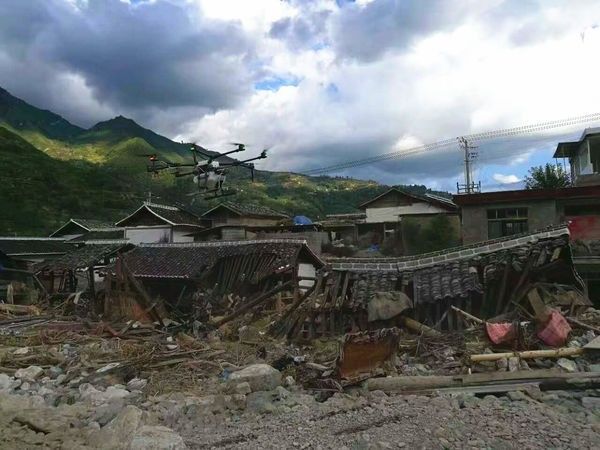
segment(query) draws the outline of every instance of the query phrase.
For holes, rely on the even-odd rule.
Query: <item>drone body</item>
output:
[[[157,174],[166,170],[173,173],[175,177],[179,177],[192,176],[193,183],[197,185],[197,192],[190,193],[189,195],[202,195],[206,199],[211,199],[235,194],[236,190],[228,190],[224,188],[227,172],[227,167],[242,167],[251,171],[251,178],[254,182],[254,165],[251,161],[267,158],[267,149],[263,150],[259,156],[240,161],[234,160],[225,162],[217,160],[223,157],[231,154],[245,151],[245,145],[240,143],[233,143],[237,148],[228,152],[211,154],[207,153],[205,149],[196,145],[192,145],[190,149],[193,157],[193,163],[173,163],[166,160],[161,160],[155,154],[149,155],[139,155],[149,157],[150,164],[147,167],[147,171],[153,174]],[[181,171],[185,167],[190,167],[188,171]]]

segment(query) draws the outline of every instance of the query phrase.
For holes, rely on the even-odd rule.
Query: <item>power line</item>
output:
[[[516,136],[535,132],[585,123],[590,122],[600,121],[600,113],[593,113],[584,115],[526,125],[467,135],[462,137],[471,142],[476,142],[506,137]],[[383,161],[397,159],[406,156],[422,153],[433,150],[456,145],[456,138],[451,138],[432,143],[397,151],[371,157],[323,167],[311,169],[301,172],[306,175],[318,175],[371,164]]]

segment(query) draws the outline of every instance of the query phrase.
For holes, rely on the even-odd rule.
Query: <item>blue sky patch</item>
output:
[[[289,77],[276,77],[272,77],[266,78],[254,84],[255,90],[263,90],[276,91],[280,88],[284,86],[296,86],[300,83],[300,78],[291,76]]]

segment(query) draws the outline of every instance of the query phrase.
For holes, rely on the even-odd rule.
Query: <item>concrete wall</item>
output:
[[[434,205],[424,202],[416,202],[409,205],[392,206],[382,207],[371,207],[371,205],[366,208],[366,223],[398,222],[400,216],[409,215],[416,215],[431,214],[446,213],[447,211]]]
[[[189,228],[191,229],[173,229],[172,236],[172,242],[193,242],[195,237],[191,236],[184,236],[191,233],[196,230],[194,229]]]
[[[303,277],[316,278],[316,268],[312,264],[306,263],[300,263],[298,269],[298,276]],[[300,280],[299,282],[300,290],[304,292],[315,284],[315,280]]]
[[[133,244],[148,243],[171,242],[171,227],[167,226],[162,227],[143,227],[127,228],[125,231],[125,237]]]
[[[545,200],[545,201],[502,203],[473,206],[464,206],[462,209],[462,232],[463,244],[466,245],[487,240],[489,239],[488,232],[488,227],[487,210],[491,209],[528,207],[528,231],[532,232],[553,225],[558,225],[561,221],[557,211],[556,202],[553,200]]]

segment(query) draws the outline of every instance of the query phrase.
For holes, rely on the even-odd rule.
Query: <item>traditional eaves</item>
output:
[[[114,225],[107,222],[102,221],[93,219],[87,219],[71,218],[68,222],[63,225],[58,229],[51,234],[50,237],[61,236],[59,235],[68,233],[64,233],[69,229],[75,228],[83,232],[98,231],[110,229],[114,229]]]
[[[42,255],[59,255],[67,253],[72,247],[72,245],[59,238],[20,237],[0,237],[0,250],[9,256]]]
[[[69,241],[75,243],[81,243],[91,241],[102,241],[125,240],[125,228],[112,228],[104,230],[91,231]]]
[[[141,207],[128,216],[116,223],[116,226],[126,226],[127,222],[141,212],[147,211],[166,224],[174,226],[182,226],[203,227],[204,225],[202,219],[194,214],[178,207],[145,202]]]
[[[231,202],[224,202],[205,212],[202,216],[205,217],[209,217],[215,211],[222,208],[227,209],[240,216],[267,218],[287,219],[291,217],[286,214],[261,205],[249,203],[242,204]]]
[[[69,252],[50,262],[37,267],[41,270],[73,270],[85,268],[95,265],[104,263],[104,259],[112,256],[122,251],[132,248],[134,246],[130,244],[116,243],[118,244],[93,244],[75,248],[72,248]]]
[[[359,205],[358,209],[364,209],[374,202],[384,197],[393,193],[400,194],[413,199],[418,202],[423,202],[433,204],[449,211],[457,211],[458,207],[451,199],[447,199],[443,197],[427,193],[423,196],[407,192],[396,187],[392,187],[387,191]]]

